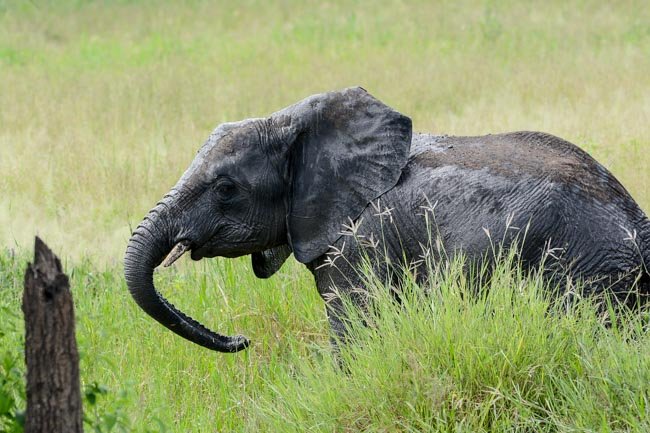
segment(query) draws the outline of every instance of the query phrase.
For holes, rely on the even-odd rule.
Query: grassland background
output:
[[[221,122],[267,115],[310,94],[360,84],[380,99],[413,118],[415,131],[468,135],[528,129],[554,133],[586,149],[614,173],[647,212],[650,208],[650,9],[646,1],[483,1],[415,2],[395,1],[219,2],[197,1],[0,1],[0,246],[3,250],[2,301],[17,310],[23,260],[37,232],[65,259],[79,289],[77,304],[84,378],[124,392],[124,409],[139,429],[154,425],[160,419],[173,431],[243,430],[236,415],[248,415],[255,399],[304,360],[323,357],[327,338],[322,305],[306,272],[292,262],[272,281],[255,281],[245,260],[187,264],[158,275],[160,288],[190,314],[223,331],[245,330],[256,344],[243,355],[219,357],[188,345],[155,325],[132,306],[121,278],[120,262],[132,225],[173,185],[211,130]],[[19,346],[19,326],[7,344]]]
[[[178,178],[210,131],[221,122],[268,114],[313,93],[360,84],[391,106],[412,117],[415,130],[464,135],[527,129],[553,133],[581,145],[614,172],[646,210],[650,208],[650,12],[647,2],[520,2],[516,1],[392,2],[187,2],[36,1],[0,3],[0,223],[0,242],[5,245],[29,245],[34,232],[40,232],[55,248],[77,257],[86,254],[118,259],[129,236],[129,230]]]

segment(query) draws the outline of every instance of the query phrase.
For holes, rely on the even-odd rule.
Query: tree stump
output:
[[[74,312],[72,295],[70,291],[68,277],[63,273],[60,261],[44,243],[40,238],[36,237],[34,263],[29,265],[26,271],[22,307],[24,313],[26,334],[25,349],[25,357],[27,369],[27,407],[25,425],[25,433],[74,433],[83,431],[79,373],[79,360],[75,337]]]

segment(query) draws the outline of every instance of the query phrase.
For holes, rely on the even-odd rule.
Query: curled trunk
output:
[[[170,226],[161,214],[166,208],[159,205],[151,211],[133,233],[126,250],[124,261],[125,276],[128,288],[136,303],[149,315],[163,325],[177,334],[201,346],[220,352],[236,352],[244,349],[250,344],[244,336],[226,336],[215,333],[179,310],[157,292],[153,283],[153,270],[158,266],[173,247]]]

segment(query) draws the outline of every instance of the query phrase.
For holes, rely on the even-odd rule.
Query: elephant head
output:
[[[213,332],[180,311],[159,294],[153,285],[153,269],[165,261],[167,266],[187,251],[194,260],[217,256],[234,257],[251,254],[255,274],[261,278],[272,275],[292,251],[301,263],[308,263],[324,253],[340,236],[341,225],[349,218],[355,219],[371,201],[395,185],[408,158],[411,136],[411,121],[374,98],[363,89],[358,87],[313,96],[273,114],[269,117],[222,124],[215,129],[178,182],[146,216],[133,233],[127,247],[124,261],[126,281],[130,292],[139,306],[156,320],[179,335],[202,346],[221,352],[236,352],[248,346],[248,340],[241,336],[229,337]]]

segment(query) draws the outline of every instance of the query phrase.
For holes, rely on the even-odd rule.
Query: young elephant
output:
[[[650,277],[644,264],[650,261],[650,221],[620,183],[601,165],[570,142],[539,132],[519,132],[478,137],[453,137],[411,133],[411,120],[377,100],[360,87],[315,95],[266,117],[219,125],[210,136],[180,180],[145,217],[129,240],[124,263],[127,286],[140,307],[155,319],[184,338],[219,352],[237,352],[249,344],[243,336],[220,336],[178,310],[154,289],[152,271],[166,259],[167,266],[188,250],[194,260],[216,256],[235,257],[251,253],[254,273],[263,278],[273,275],[291,252],[311,270],[326,304],[330,323],[336,334],[343,335],[341,299],[333,293],[356,293],[364,284],[355,267],[360,261],[360,240],[371,244],[382,238],[381,250],[393,264],[407,265],[418,260],[433,228],[422,215],[435,207],[435,236],[449,256],[460,251],[471,260],[481,260],[492,246],[486,230],[506,248],[514,239],[512,227],[526,228],[525,241],[520,245],[522,262],[530,267],[539,264],[546,251],[553,248],[556,265],[573,278],[591,281],[586,290],[601,293],[606,287],[629,302],[629,289],[636,280],[639,294],[650,294]],[[329,252],[343,250],[345,258],[332,267]],[[357,233],[353,238],[342,234],[344,224]],[[386,272],[384,261],[378,261],[376,272]]]

